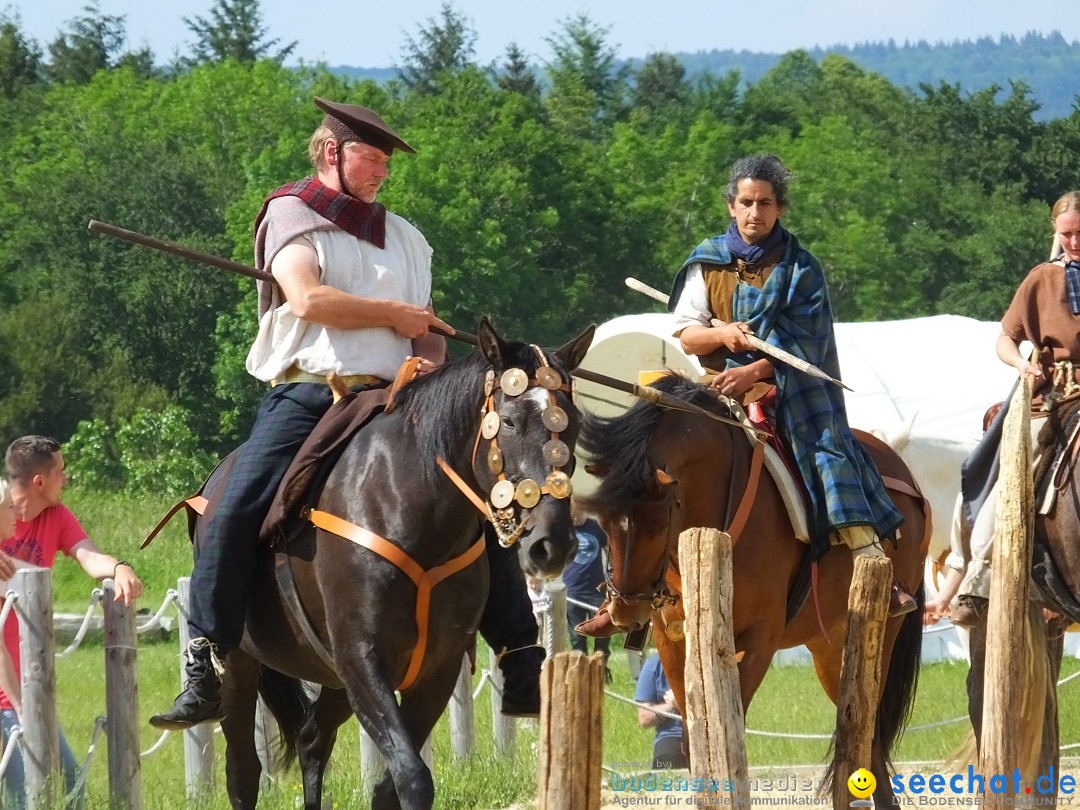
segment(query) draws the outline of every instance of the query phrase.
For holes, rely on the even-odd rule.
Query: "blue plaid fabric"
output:
[[[790,447],[809,491],[811,539],[816,557],[829,549],[831,531],[849,526],[871,525],[882,538],[892,537],[904,519],[887,495],[876,465],[849,429],[842,389],[778,362],[773,363],[778,390],[777,417],[779,431]],[[747,322],[759,338],[815,365],[837,380],[840,376],[830,299],[821,263],[790,234],[784,259],[775,267],[761,290],[743,282],[737,286],[733,304],[734,320]],[[691,254],[677,276],[673,291],[672,304],[681,292],[687,267],[697,262],[727,264],[732,260],[722,235],[703,241]],[[759,356],[750,352],[729,356],[728,367],[750,364]]]
[[[872,525],[882,539],[893,536],[904,519],[888,496],[874,462],[850,431],[842,389],[778,362],[774,366],[778,390],[777,418],[781,431],[789,443],[810,495],[812,540],[816,550],[828,549],[830,531],[849,526]],[[760,290],[744,283],[737,286],[734,301],[734,319],[748,323],[758,337],[815,365],[837,380],[840,376],[830,299],[821,263],[790,234],[786,255]],[[745,354],[729,358],[729,366],[744,364],[755,358]]]
[[[1067,292],[1072,314],[1076,315],[1080,315],[1080,261],[1070,261],[1065,262],[1065,277]]]

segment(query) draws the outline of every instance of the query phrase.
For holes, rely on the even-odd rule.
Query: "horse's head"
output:
[[[671,601],[667,573],[677,562],[678,534],[691,525],[715,525],[704,521],[716,519],[700,512],[711,507],[710,498],[694,498],[696,513],[687,512],[693,505],[683,496],[687,487],[727,477],[717,460],[731,457],[730,429],[718,423],[676,410],[668,410],[650,402],[639,402],[624,414],[610,418],[585,416],[581,443],[590,471],[601,480],[598,488],[583,505],[597,516],[608,534],[611,560],[607,607],[612,620],[623,629],[634,629],[646,624],[655,609]],[[720,410],[715,393],[679,375],[671,374],[654,383],[654,387],[671,396],[714,411]]]
[[[485,399],[480,430],[472,460],[473,471],[482,492],[486,492],[491,519],[504,547],[519,543],[519,556],[524,572],[543,578],[558,575],[577,548],[570,511],[571,477],[574,467],[574,450],[580,425],[578,412],[571,399],[570,372],[578,366],[592,342],[593,326],[556,351],[545,351],[536,346],[504,342],[484,318],[478,328],[481,352],[490,364],[485,377]]]
[[[666,580],[670,566],[677,564],[677,545],[682,508],[677,481],[657,466],[651,480],[627,514],[619,514],[605,509],[592,499],[587,503],[597,514],[600,524],[608,534],[610,562],[609,579],[607,585],[607,608],[613,622],[625,631],[639,629],[647,624],[655,610],[674,601]]]

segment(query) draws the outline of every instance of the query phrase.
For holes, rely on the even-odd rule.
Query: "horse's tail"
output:
[[[920,668],[923,633],[922,617],[925,600],[925,584],[921,584],[916,594],[917,609],[908,613],[904,617],[892,651],[876,719],[875,733],[886,761],[891,767],[891,755],[892,749],[909,721],[913,707]]]
[[[285,768],[292,764],[296,757],[299,735],[312,709],[312,702],[308,697],[300,680],[287,676],[263,665],[260,673],[258,690],[265,704],[278,723],[279,737],[274,753],[276,763],[280,768]]]

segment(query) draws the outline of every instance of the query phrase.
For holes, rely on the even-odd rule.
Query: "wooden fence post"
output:
[[[369,799],[373,795],[374,786],[386,769],[385,762],[379,750],[362,725],[360,731],[360,764],[363,795]]]
[[[59,779],[59,726],[57,713],[51,570],[43,568],[18,569],[12,579],[12,586],[19,596],[16,606],[20,630],[21,681],[23,706],[22,727],[24,736],[23,759],[28,807],[50,807],[63,783]]]
[[[735,806],[751,804],[745,741],[745,724],[732,626],[732,543],[729,535],[716,529],[691,528],[681,533],[678,544],[680,569],[682,573],[686,637],[686,716],[690,750],[691,773],[699,777],[733,787],[731,792],[722,794]]]
[[[1043,718],[1023,717],[1018,709],[1024,702],[1024,655],[1030,632],[1027,625],[1028,589],[1031,565],[1034,498],[1031,462],[1030,412],[1032,391],[1030,379],[1025,377],[1017,387],[1004,423],[1000,454],[999,492],[992,564],[993,573],[987,619],[983,714],[979,766],[983,774],[1011,774],[1020,764],[1022,728]],[[1042,639],[1032,639],[1037,653],[1042,654]],[[1005,794],[995,794],[994,799],[1005,800]]]
[[[567,596],[565,584],[559,579],[545,581],[543,587],[544,605],[546,609],[545,620],[541,629],[542,635],[542,641],[548,658],[566,650],[568,645],[567,612]]]
[[[492,728],[495,747],[499,752],[506,753],[512,752],[516,738],[516,722],[514,718],[503,715],[501,709],[501,697],[503,686],[503,676],[499,668],[495,651],[490,650],[490,685]]]
[[[206,795],[213,788],[214,776],[214,751],[213,724],[204,723],[185,730],[183,736],[186,793],[189,798],[195,798]],[[190,603],[190,577],[180,577],[177,582],[178,600],[181,610],[179,625],[181,688],[186,687],[185,653],[190,639],[190,634],[185,617]]]
[[[106,700],[106,729],[110,802],[113,807],[134,810],[141,810],[140,751],[140,729],[137,664],[136,608],[114,600],[115,592],[113,579],[107,579],[103,582]]]
[[[544,663],[541,673],[541,718],[539,778],[537,805],[538,810],[596,810],[600,807],[603,711],[605,664],[603,655],[598,653],[588,658],[579,652],[558,653]]]
[[[463,759],[471,755],[475,748],[475,728],[474,705],[472,690],[472,667],[467,653],[463,658],[458,678],[449,706],[449,719],[452,751],[455,759]]]
[[[841,668],[835,739],[835,777],[833,781],[834,808],[847,807],[852,799],[847,783],[850,775],[861,768],[870,769],[872,744],[880,693],[880,667],[893,573],[892,561],[886,557],[872,557],[864,554],[856,557],[848,600],[848,621]],[[888,773],[875,773],[878,784],[887,783]]]

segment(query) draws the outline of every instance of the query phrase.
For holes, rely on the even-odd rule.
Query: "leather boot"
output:
[[[149,721],[152,726],[162,729],[181,730],[206,722],[217,722],[224,718],[220,696],[222,665],[220,661],[218,647],[207,639],[200,637],[190,641],[185,651],[186,660],[185,665],[186,687],[177,697],[171,709],[165,713],[152,716]]]
[[[965,593],[958,598],[957,609],[951,612],[950,617],[952,624],[962,627],[971,628],[977,625],[985,612],[988,605],[988,598]]]
[[[918,605],[916,600],[900,582],[897,578],[894,577],[890,594],[889,613],[890,618],[904,615],[917,609]]]
[[[544,648],[539,646],[529,646],[505,652],[499,657],[499,667],[504,679],[501,706],[502,714],[509,717],[540,717],[540,669],[546,655]]]
[[[596,616],[575,626],[575,631],[581,635],[596,638],[608,638],[619,632],[619,628],[613,623],[607,608],[607,601],[599,609]]]

